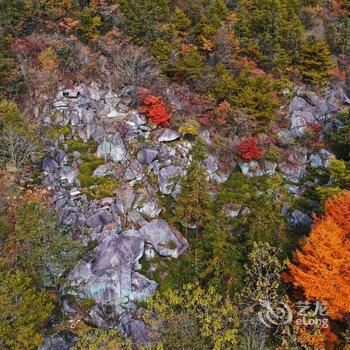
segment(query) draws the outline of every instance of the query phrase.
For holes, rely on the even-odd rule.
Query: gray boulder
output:
[[[147,147],[148,148],[144,148],[138,151],[137,155],[137,159],[139,163],[143,164],[147,164],[147,165],[153,162],[156,158],[159,152],[155,148],[151,148]]]
[[[316,153],[317,154],[311,154],[309,158],[310,164],[312,167],[319,168],[323,166],[323,162],[321,157],[320,154]]]
[[[77,171],[70,167],[64,167],[59,171],[60,180],[64,180],[67,181],[68,184],[73,184],[78,174]]]
[[[206,169],[209,175],[211,175],[217,171],[218,169],[218,162],[216,158],[214,156],[210,155],[203,161],[205,169]]]
[[[136,262],[140,259],[144,251],[144,242],[136,230],[130,230],[118,235],[107,236],[94,251],[94,263],[92,266],[92,270],[95,274],[100,276],[110,272],[108,270],[114,270],[124,265],[132,268]]]
[[[142,345],[148,343],[152,340],[152,333],[151,331],[145,324],[141,319],[134,319],[136,320],[132,320],[128,326],[128,334],[135,343],[138,344]]]
[[[139,229],[140,235],[146,242],[152,244],[158,253],[163,256],[167,256],[175,258],[179,257],[188,247],[188,241],[183,237],[179,231],[172,227],[166,222],[160,219],[156,219],[144,226]]]
[[[68,100],[60,100],[53,103],[53,108],[58,109],[67,109],[68,107]]]
[[[154,294],[157,288],[157,283],[154,281],[150,280],[144,276],[137,272],[133,272],[132,274],[131,281],[132,291],[130,296],[130,300],[139,301],[144,301]]]
[[[264,173],[259,164],[257,161],[249,161],[251,162],[239,163],[239,167],[240,167],[243,174],[248,177],[259,176],[263,175]]]
[[[98,157],[103,158],[106,160],[110,160],[115,162],[119,162],[125,158],[126,154],[126,149],[122,140],[118,134],[107,136],[97,148],[97,153]]]
[[[83,110],[82,113],[82,122],[85,124],[89,124],[93,121],[95,114],[94,116],[94,112],[90,109],[86,110]]]
[[[307,155],[307,149],[300,147],[296,147],[288,153],[287,157],[280,165],[280,169],[285,179],[293,183],[298,183],[304,174],[306,169]]]
[[[137,112],[135,111],[131,111],[133,112],[129,112],[127,117],[126,120],[126,124],[127,124],[135,131],[136,131],[142,126],[146,124],[146,120],[145,117],[144,117]]]
[[[310,155],[309,160],[311,166],[317,168],[324,167],[328,167],[330,163],[330,159],[333,158],[335,158],[335,155],[328,151],[324,149],[322,149],[317,153],[315,153]]]
[[[124,175],[124,179],[128,181],[136,180],[140,181],[143,177],[142,167],[140,163],[136,160],[132,160],[126,170]]]
[[[135,192],[133,187],[126,183],[127,184],[124,184],[118,188],[115,195],[116,199],[116,205],[119,210],[120,210],[119,214],[123,213],[124,215],[127,210],[131,208],[134,202],[135,198]]]
[[[296,225],[297,226],[304,226],[308,227],[312,225],[313,224],[313,220],[307,215],[301,212],[302,211],[294,210],[291,215],[292,219],[292,224]]]
[[[350,99],[345,92],[340,86],[336,91],[336,97],[344,104],[350,105]]]
[[[101,99],[101,93],[98,86],[97,86],[96,82],[92,82],[88,88],[89,93],[89,97],[93,100],[98,101]]]
[[[58,163],[53,159],[49,157],[45,157],[43,161],[43,167],[44,171],[51,173],[58,169]]]
[[[173,130],[169,129],[164,129],[158,137],[157,140],[160,142],[168,142],[173,141],[179,138],[180,138],[181,135],[177,132]]]
[[[143,254],[144,248],[144,242],[139,235],[137,231],[130,230],[118,235],[112,235],[108,236],[95,248],[93,261],[87,262],[83,262],[78,265],[70,275],[70,283],[81,297],[94,299],[95,302],[105,304],[113,303],[115,305],[119,305],[128,301],[133,293],[132,282],[132,267],[136,264]],[[145,296],[150,289],[150,285],[143,284],[139,284],[138,294],[133,295],[136,301],[137,296]],[[147,291],[141,291],[144,285]]]
[[[110,164],[103,164],[99,166],[94,170],[93,175],[94,176],[98,177],[102,177],[108,175],[112,175],[113,173],[113,166]]]
[[[292,112],[296,111],[297,110],[301,110],[310,107],[310,106],[302,97],[298,96],[295,96],[290,103],[289,107],[289,111]]]
[[[299,137],[303,136],[308,126],[308,123],[313,122],[315,121],[313,116],[311,112],[305,111],[294,111],[290,117],[291,124],[290,127],[290,135],[294,137]]]
[[[92,228],[94,227],[103,226],[113,221],[114,219],[113,214],[106,210],[102,210],[97,213],[89,217],[86,221],[86,225]]]
[[[139,212],[146,216],[148,218],[155,218],[159,215],[162,210],[162,209],[159,205],[156,200],[149,200],[145,202],[140,206]]]
[[[161,169],[158,174],[159,188],[162,193],[167,194],[171,194],[171,193],[176,182],[176,179],[180,177],[183,173],[183,171],[181,167],[171,165]]]

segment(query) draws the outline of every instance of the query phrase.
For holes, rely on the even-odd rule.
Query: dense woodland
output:
[[[350,350],[350,109],[350,0],[0,0],[0,350],[62,349],[101,350],[133,349],[196,350],[212,349],[279,350]],[[79,261],[90,258],[97,247],[96,239],[81,239],[87,236],[80,227],[65,224],[53,202],[54,192],[44,182],[45,156],[50,142],[63,148],[70,160],[80,156],[78,183],[87,200],[98,202],[114,196],[123,183],[113,175],[97,177],[94,170],[105,163],[96,156],[97,144],[92,138],[86,142],[73,133],[74,124],[48,126],[44,121],[58,91],[93,82],[103,89],[113,89],[134,110],[146,117],[151,133],[168,128],[177,132],[191,147],[188,168],[178,182],[181,189],[176,196],[155,191],[162,210],[158,217],[167,221],[187,239],[188,249],[176,259],[157,256],[151,261],[142,256],[140,273],[159,284],[154,296],[135,304],[150,335],[146,343],[132,336],[117,322],[99,326],[90,319],[94,300],[67,293],[70,273]],[[257,319],[262,300],[268,301],[275,311],[283,303],[289,307],[296,319],[298,301],[327,304],[327,325],[274,322],[268,327]],[[319,108],[321,99],[334,104],[315,121],[308,121],[302,132],[291,139],[282,135],[289,128],[292,100],[307,104]],[[333,155],[325,165],[314,167],[307,163],[305,170],[296,181],[288,182],[282,170],[286,158],[296,150],[296,164],[303,156],[300,148],[310,155],[326,149]],[[204,165],[209,156],[215,156],[220,171],[228,174],[226,181],[213,182]],[[276,164],[277,172],[252,176],[243,171],[245,164]],[[41,347],[45,338],[62,333],[69,339],[64,346]],[[152,143],[140,136],[129,148]],[[158,189],[157,177],[151,171],[147,182]],[[300,224],[292,224],[291,213],[303,215]],[[136,181],[132,186],[141,193],[145,184]],[[121,125],[117,130],[120,135],[128,134]],[[306,318],[313,318],[312,309],[307,310]],[[210,142],[205,141],[205,133],[210,134]]]

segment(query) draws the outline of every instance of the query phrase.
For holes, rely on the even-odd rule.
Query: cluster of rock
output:
[[[193,143],[183,139],[179,133],[171,129],[148,126],[145,117],[128,107],[128,99],[119,97],[111,91],[101,91],[94,83],[89,86],[80,85],[73,89],[62,89],[57,95],[52,105],[51,114],[45,115],[44,122],[47,126],[60,128],[69,125],[71,132],[67,135],[60,135],[56,141],[45,140],[46,156],[43,163],[45,174],[44,184],[51,190],[53,202],[61,217],[64,224],[72,226],[76,234],[87,246],[91,240],[98,243],[87,259],[80,262],[69,276],[70,292],[80,297],[93,299],[96,304],[90,315],[94,323],[100,326],[108,326],[106,319],[110,318],[110,309],[112,305],[114,318],[119,320],[118,326],[131,335],[141,333],[146,337],[143,322],[134,315],[137,308],[135,302],[144,300],[155,292],[157,283],[139,273],[141,257],[151,258],[157,255],[170,258],[177,258],[187,249],[188,243],[180,232],[163,220],[158,218],[162,209],[157,197],[157,192],[175,197],[181,191],[179,181],[192,161],[190,153]],[[97,177],[111,175],[116,179],[119,185],[113,196],[100,199],[89,199],[82,190],[78,175],[81,162],[81,154],[77,151],[73,151],[73,157],[68,155],[64,145],[68,138],[85,141],[94,140],[97,144],[96,156],[106,162],[94,170],[93,175]],[[225,181],[229,175],[219,171],[217,158],[210,156],[202,163],[208,170],[208,177],[219,183]],[[64,309],[69,313],[73,313],[70,305],[66,304]],[[108,318],[106,314],[107,307],[109,311]]]
[[[96,304],[90,314],[93,322],[100,326],[108,326],[112,306],[114,319],[118,319],[118,326],[132,336],[147,339],[147,331],[139,316],[140,312],[135,302],[144,300],[155,292],[158,284],[139,273],[141,258],[151,259],[156,255],[176,259],[187,249],[188,243],[180,232],[159,217],[163,209],[158,200],[157,192],[175,197],[181,191],[180,182],[192,161],[191,150],[194,144],[172,129],[155,127],[148,124],[146,118],[135,110],[130,109],[128,98],[120,96],[110,90],[101,91],[93,82],[90,86],[82,84],[73,89],[63,89],[59,91],[49,113],[44,117],[44,123],[49,126],[70,126],[71,132],[67,135],[60,135],[56,141],[46,140],[46,155],[43,165],[45,173],[44,184],[51,189],[53,201],[64,223],[73,227],[78,238],[87,244],[94,240],[97,245],[87,259],[80,262],[68,277],[76,295],[94,300]],[[323,149],[316,153],[311,153],[296,141],[305,134],[310,123],[317,122],[327,126],[336,110],[339,100],[332,93],[327,101],[314,94],[301,92],[290,102],[289,111],[290,127],[278,134],[280,147],[289,146],[281,162],[266,161],[239,162],[242,172],[247,176],[272,175],[279,171],[290,184],[288,188],[291,193],[297,194],[299,190],[297,185],[304,174],[308,164],[314,167],[327,166],[332,153]],[[83,192],[78,178],[81,156],[77,150],[71,159],[62,145],[67,138],[80,139],[84,142],[94,140],[97,144],[97,157],[106,161],[93,172],[95,177],[113,176],[120,184],[113,196],[100,199],[89,199]],[[201,163],[207,172],[208,179],[220,185],[227,180],[229,173],[221,171],[217,157],[211,154]],[[301,212],[293,212],[291,222],[310,225],[311,219]],[[206,143],[210,143],[210,132],[202,130],[200,134]],[[71,305],[65,304],[65,311],[72,314]],[[245,215],[249,215],[249,208],[245,208]]]
[[[297,185],[306,173],[307,167],[310,166],[315,168],[326,167],[329,165],[329,159],[335,156],[326,149],[322,149],[315,153],[304,145],[303,139],[308,137],[307,131],[310,130],[310,126],[315,125],[325,132],[332,130],[334,126],[334,115],[338,113],[341,109],[342,104],[350,104],[350,100],[341,88],[328,91],[326,98],[322,98],[312,92],[300,88],[295,91],[296,96],[291,101],[288,107],[288,113],[286,117],[289,122],[289,129],[278,131],[277,136],[277,143],[281,149],[286,149],[283,157],[279,162],[275,161],[259,161],[243,162],[239,164],[242,172],[247,176],[272,175],[279,171],[286,181],[291,184],[286,186],[290,192],[295,195],[299,194],[299,189]],[[320,133],[320,141],[322,141],[323,133]]]

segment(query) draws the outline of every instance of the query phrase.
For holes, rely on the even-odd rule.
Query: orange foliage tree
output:
[[[344,319],[345,315],[350,313],[350,236],[350,190],[341,196],[335,197],[327,201],[325,205],[325,214],[323,218],[317,219],[311,231],[310,236],[306,238],[301,250],[294,254],[295,263],[289,263],[289,274],[286,278],[292,282],[295,287],[302,287],[308,300],[319,300],[328,303],[327,311],[329,316],[334,319]]]

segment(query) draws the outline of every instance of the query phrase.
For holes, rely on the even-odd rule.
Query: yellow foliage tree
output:
[[[154,345],[154,349],[181,350],[179,349],[206,350],[204,349],[217,350],[232,349],[237,342],[236,335],[237,337],[238,319],[236,309],[230,301],[224,298],[212,287],[205,290],[196,284],[187,284],[180,291],[169,290],[165,293],[159,293],[149,302],[149,306],[157,315],[156,319],[152,316],[145,321],[157,329],[161,329],[159,343]],[[159,328],[160,324],[164,326]]]

